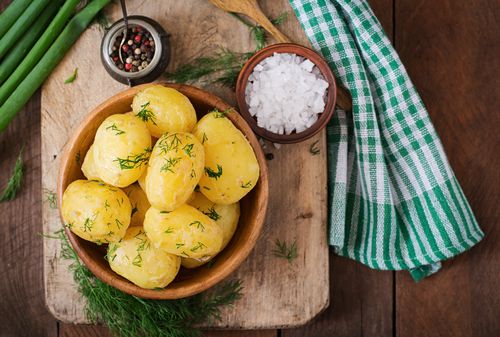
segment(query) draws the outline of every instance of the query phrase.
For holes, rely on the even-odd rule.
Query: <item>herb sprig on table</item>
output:
[[[9,180],[6,186],[0,196],[0,202],[8,201],[13,200],[16,196],[21,187],[22,180],[23,176],[24,166],[22,157],[24,146],[23,146],[16,160],[12,175]]]
[[[295,241],[290,245],[288,245],[285,241],[281,241],[277,238],[275,242],[276,248],[272,251],[274,255],[274,256],[285,259],[290,263],[296,258],[298,257],[297,246],[296,241]]]
[[[175,300],[147,300],[126,294],[97,279],[81,262],[69,243],[64,231],[61,229],[52,236],[44,235],[46,237],[60,240],[61,248],[61,258],[70,261],[70,269],[73,273],[75,281],[79,291],[86,300],[85,312],[88,319],[93,322],[103,322],[114,335],[122,337],[134,337],[139,336],[158,337],[162,336],[179,337],[191,337],[200,336],[201,332],[195,326],[205,322],[211,322],[221,319],[221,307],[231,305],[241,297],[242,285],[240,280],[227,281],[212,291],[203,293],[187,298]]]
[[[253,25],[234,13],[235,17],[249,27],[256,44],[256,48],[255,52],[238,53],[227,49],[221,48],[212,56],[205,56],[194,59],[191,63],[185,64],[181,66],[174,72],[165,74],[168,80],[178,83],[189,83],[204,79],[207,77],[211,77],[210,83],[218,83],[231,88],[235,87],[238,75],[246,61],[257,51],[263,48],[267,41],[264,29],[258,25]],[[284,22],[287,16],[286,11],[274,19],[271,20],[273,24],[278,25]]]

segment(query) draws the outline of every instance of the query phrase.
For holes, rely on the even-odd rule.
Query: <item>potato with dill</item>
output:
[[[123,114],[116,114],[108,117],[104,121],[99,127],[96,134],[92,152],[87,154],[93,156],[93,161],[95,170],[102,181],[117,187],[125,187],[137,181],[146,168],[151,150],[151,137],[145,123],[131,115]]]
[[[151,206],[149,202],[145,193],[137,183],[135,183],[123,189],[130,201],[132,206],[130,226],[142,226],[146,212]]]
[[[203,146],[192,134],[186,133],[171,133],[169,134],[164,134],[157,142],[152,152],[148,167],[145,183],[146,193],[149,201],[153,207],[165,211],[171,211],[175,209],[186,202],[194,190],[203,172],[205,158]]]
[[[134,114],[146,123],[148,128],[153,136],[159,138],[166,132],[190,132],[195,125],[197,120],[195,110],[189,99],[184,95],[178,91],[172,88],[168,88],[161,85],[153,85],[137,93],[133,100],[132,107]]]
[[[125,193],[120,189],[98,181],[90,180],[76,180],[69,185],[63,194],[61,212],[64,222],[71,231],[83,239],[100,244],[119,241],[124,235],[129,226],[131,217],[131,205],[129,200]]]
[[[220,252],[224,249],[230,241],[236,230],[240,214],[240,207],[239,203],[240,202],[228,205],[215,204],[208,199],[200,192],[193,192],[194,198],[188,202],[191,205],[213,220],[221,227],[223,234],[223,238]],[[198,267],[206,263],[216,255],[215,253],[209,260],[199,260],[191,258],[182,258],[181,261],[182,266],[189,269]]]
[[[180,268],[180,258],[172,254],[166,252],[153,246],[147,237],[142,227],[135,226],[128,229],[124,238],[118,242],[109,244],[106,257],[112,270],[140,287],[147,289],[161,288],[165,287],[174,280]]]
[[[258,162],[254,152],[251,146],[243,134],[233,124],[227,117],[227,114],[232,112],[223,112],[215,110],[202,117],[192,132],[204,146],[205,154],[205,162],[204,173],[199,182],[200,190],[208,199],[217,204],[231,204],[240,200],[256,185],[260,171]]]
[[[183,257],[202,259],[206,259],[220,251],[223,238],[222,230],[218,224],[207,216],[191,206],[185,204],[170,212],[159,210],[153,207],[148,210],[144,222],[144,229],[148,237],[155,247],[162,249],[168,253]]]
[[[99,177],[94,161],[93,151],[94,145],[91,145],[84,159],[81,169],[85,177],[89,180],[95,180],[99,179]]]

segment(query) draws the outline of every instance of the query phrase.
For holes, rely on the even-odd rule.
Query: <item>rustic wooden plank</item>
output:
[[[442,271],[418,284],[414,283],[407,274],[397,274],[397,335],[402,337],[419,335],[426,336],[500,336],[500,275],[498,271],[500,231],[498,206],[500,202],[500,178],[499,174],[500,160],[498,153],[500,142],[498,128],[500,117],[498,113],[500,66],[498,36],[498,20],[500,9],[496,0],[457,1],[444,0],[440,1],[397,1],[396,44],[402,59],[420,92],[443,143],[450,162],[458,178],[482,228],[486,233],[486,238],[472,250],[444,264]]]
[[[393,336],[393,272],[386,272],[374,271],[356,262],[336,256],[331,252],[330,257],[331,264],[330,269],[331,278],[330,282],[331,304],[327,310],[311,323],[301,328],[286,330],[282,331],[282,337],[324,337],[337,336],[341,337],[362,336]],[[389,37],[393,35],[393,0],[371,0],[370,4]]]
[[[248,259],[233,275],[244,280],[245,294],[235,307],[223,311],[223,320],[217,327],[250,328],[264,328],[298,325],[311,319],[328,305],[328,248],[326,242],[326,154],[324,150],[325,137],[323,133],[300,145],[284,146],[278,150],[268,143],[265,151],[274,153],[274,159],[269,161],[270,179],[270,199],[268,216],[260,241]],[[54,191],[59,162],[58,157],[73,129],[94,105],[125,88],[113,80],[101,68],[98,53],[101,33],[96,25],[85,32],[44,86],[42,96],[42,186]],[[148,0],[141,2],[132,2],[128,5],[130,13],[148,15],[159,21],[172,35],[172,68],[197,56],[207,54],[221,46],[238,51],[247,51],[254,48],[249,29],[233,17],[215,8],[207,0],[194,0],[189,2]],[[84,305],[74,287],[66,265],[57,258],[58,242],[45,241],[46,298],[48,306],[57,317],[66,322],[85,322],[82,309]],[[289,37],[300,43],[307,42],[287,0],[273,1],[261,1],[270,16],[276,16],[284,10],[291,12],[285,28]],[[277,238],[290,242],[296,239],[299,249],[299,258],[292,263],[273,257],[274,242]],[[57,212],[46,206],[43,210],[43,220],[46,231],[54,231],[61,227]],[[209,90],[234,103],[234,92],[212,85],[202,84]],[[80,69],[78,79],[69,86],[62,83],[76,66]],[[315,157],[310,154],[309,145],[317,140],[321,146],[321,154]],[[112,21],[121,15],[117,2],[109,7]]]
[[[78,325],[61,323],[59,326],[59,337],[113,337],[106,328],[101,326],[87,325]],[[277,337],[277,330],[241,330],[237,331],[217,330],[210,331],[203,331],[203,337]]]
[[[15,200],[8,202],[0,203],[0,272],[2,276],[0,280],[0,316],[1,336],[57,336],[57,324],[45,307],[43,293],[42,238],[36,234],[42,232],[42,225],[40,219],[41,206],[40,191],[40,131],[39,127],[40,119],[40,96],[38,92],[1,135],[0,133],[0,188],[3,189],[10,176],[19,152],[24,143],[23,157],[25,164],[25,171],[22,189]]]

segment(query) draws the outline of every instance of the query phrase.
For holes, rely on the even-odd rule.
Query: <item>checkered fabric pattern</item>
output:
[[[416,281],[439,270],[441,261],[465,251],[481,240],[484,236],[451,169],[439,139],[426,110],[405,69],[366,0],[289,0],[314,49],[322,54],[345,87],[349,89],[353,99],[353,112],[337,110],[328,127],[329,224],[329,244],[333,245],[337,254],[354,259],[375,269],[392,270],[409,270]]]

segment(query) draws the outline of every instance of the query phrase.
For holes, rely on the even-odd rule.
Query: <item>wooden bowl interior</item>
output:
[[[319,54],[308,48],[292,43],[282,43],[268,46],[255,54],[245,63],[238,77],[236,88],[236,96],[241,115],[251,127],[254,132],[264,138],[277,143],[296,143],[307,139],[313,136],[325,127],[333,115],[336,102],[336,84],[334,76],[330,68],[324,59]],[[307,129],[299,133],[293,132],[289,135],[276,134],[258,126],[255,118],[250,115],[245,97],[245,91],[249,77],[256,65],[266,58],[271,56],[275,53],[289,53],[298,55],[308,59],[315,64],[329,85],[327,89],[325,109],[320,115],[316,123]]]
[[[147,290],[137,286],[113,272],[104,258],[106,246],[99,246],[80,238],[66,228],[66,232],[73,247],[81,259],[92,272],[101,280],[127,293],[144,298],[159,299],[172,299],[181,298],[193,295],[207,289],[223,279],[236,269],[247,256],[255,245],[263,225],[267,204],[268,192],[267,167],[262,149],[248,124],[235,112],[228,115],[233,124],[246,136],[254,150],[261,169],[259,180],[253,190],[240,201],[241,207],[241,213],[238,227],[232,239],[226,248],[214,258],[213,263],[191,270],[182,268],[175,280],[164,289],[160,290]],[[130,106],[134,95],[148,85],[142,85],[127,90],[111,98],[95,109],[81,125],[68,145],[61,163],[61,170],[58,185],[58,200],[61,201],[63,192],[72,181],[79,179],[85,179],[81,170],[81,164],[87,151],[93,142],[98,127],[108,116],[118,113],[125,113],[131,110]],[[231,107],[228,104],[216,97],[200,89],[185,85],[163,84],[178,90],[187,96],[191,101],[197,112],[198,118],[215,108],[223,111]]]

